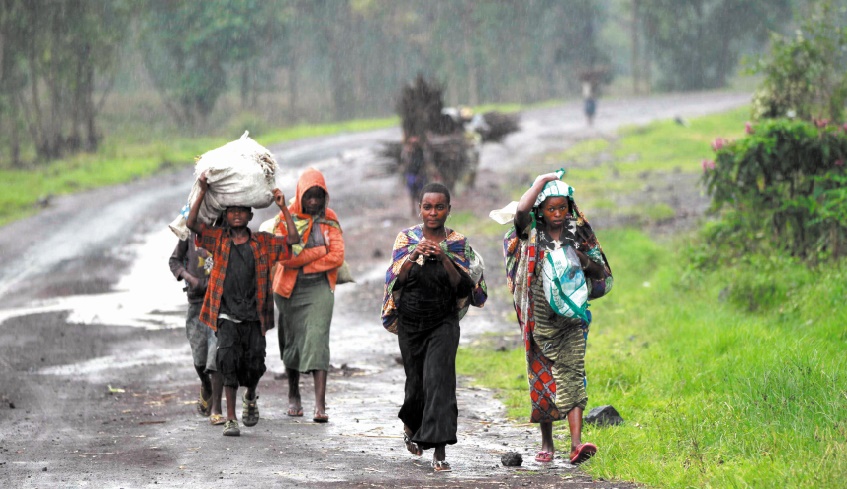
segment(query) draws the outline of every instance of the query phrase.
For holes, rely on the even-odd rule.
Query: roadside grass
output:
[[[847,260],[811,269],[790,257],[749,255],[739,246],[719,263],[702,258],[709,255],[696,232],[658,242],[639,230],[623,228],[596,230],[616,276],[612,294],[592,303],[594,316],[586,356],[589,408],[612,404],[626,421],[615,427],[584,426],[583,440],[597,443],[601,452],[582,468],[598,479],[635,481],[654,487],[839,487],[847,470],[847,356],[847,309],[842,305],[847,291]],[[596,145],[600,152],[613,151],[617,156],[594,169],[573,168],[566,178],[578,187],[578,201],[590,218],[593,201],[609,209],[609,188],[594,179],[613,178],[613,168],[629,165],[630,171],[701,172],[700,159],[710,157],[709,144],[714,137],[733,137],[743,131],[744,111],[691,120],[689,142],[676,144],[681,137],[672,121],[626,131],[611,146]],[[461,349],[457,363],[458,373],[498,392],[515,422],[527,422],[529,409],[523,347],[503,352],[481,347]],[[565,454],[569,449],[567,423],[556,423],[557,451]],[[620,155],[639,155],[624,163],[615,163]],[[475,240],[500,238],[500,231]],[[569,160],[568,156],[556,155],[553,161]]]
[[[681,243],[658,244],[639,231],[622,229],[597,233],[615,269],[615,287],[610,295],[591,304],[594,317],[586,357],[590,408],[611,403],[625,419],[624,425],[603,428],[585,425],[583,439],[597,443],[601,454],[583,467],[596,478],[636,481],[657,487],[838,487],[847,471],[847,359],[843,353],[847,337],[847,309],[842,306],[847,288],[847,262],[811,270],[788,258],[766,260],[769,264],[741,262],[732,269],[693,270],[686,265],[686,255],[673,249]],[[529,410],[523,349],[507,351],[461,350],[458,372],[500,392],[511,418],[525,423]],[[568,452],[567,423],[556,423],[557,450]],[[750,313],[750,301],[759,289],[768,291]]]
[[[196,157],[209,150],[222,145],[233,138],[176,138],[144,143],[128,143],[119,138],[105,140],[96,153],[85,153],[32,168],[18,169],[0,168],[0,225],[38,212],[37,202],[50,196],[62,195],[125,182],[149,176],[168,168],[193,165]],[[301,125],[269,131],[256,140],[264,145],[305,138],[326,136],[343,133],[364,131],[397,125],[398,118],[359,120],[310,126]]]
[[[597,211],[645,224],[661,221],[674,215],[673,209],[663,202],[647,202],[634,194],[650,195],[655,185],[666,184],[668,177],[695,179],[703,172],[702,160],[714,158],[710,146],[715,138],[734,138],[744,135],[744,123],[748,120],[749,107],[685,121],[685,126],[672,121],[658,121],[642,126],[628,126],[621,129],[615,138],[609,139],[594,138],[581,141],[564,151],[551,153],[542,158],[542,163],[528,168],[528,172],[546,172],[564,166],[567,170],[565,180],[576,186],[575,196],[582,210],[591,218]],[[525,189],[515,187],[512,198],[516,201]],[[630,205],[634,201],[639,201],[639,207]]]
[[[321,137],[345,133],[360,132],[399,126],[399,117],[389,117],[378,119],[360,119],[335,123],[329,123],[317,125],[307,125],[303,124],[289,127],[270,130],[255,139],[262,144],[269,145],[285,141],[317,137]]]
[[[215,134],[228,133],[228,137],[206,137],[172,136],[179,131],[170,123],[160,122],[168,116],[156,104],[149,93],[135,99],[125,100],[107,112],[105,138],[97,152],[79,154],[45,164],[31,163],[25,168],[11,168],[0,162],[0,225],[34,214],[42,207],[38,204],[52,197],[122,183],[149,176],[169,168],[193,165],[196,157],[241,135],[246,128],[250,129],[251,137],[266,146],[292,140],[366,131],[399,126],[399,117],[348,120],[341,122],[317,124],[300,124],[284,127],[274,127],[258,115],[242,111],[221,122],[228,130],[218,130]],[[473,108],[477,112],[496,110],[506,112],[515,112],[526,108],[553,105],[561,102],[551,101],[529,106],[514,104],[492,104]],[[25,159],[34,159],[31,148],[24,148]],[[136,116],[128,118],[125,113],[131,110],[139,111]]]

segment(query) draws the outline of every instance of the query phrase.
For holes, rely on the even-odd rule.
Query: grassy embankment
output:
[[[135,142],[133,137],[126,135],[117,135],[111,138],[107,138],[96,153],[85,153],[26,169],[11,169],[0,166],[0,225],[32,214],[38,210],[38,201],[49,196],[61,195],[124,182],[148,176],[170,167],[193,165],[196,157],[209,150],[224,144],[232,138],[190,138],[162,139],[155,142]],[[316,125],[302,125],[265,132],[256,140],[265,145],[292,140],[397,126],[398,118],[385,118]]]
[[[101,123],[105,137],[96,153],[84,153],[43,164],[35,162],[34,149],[30,147],[23,148],[23,159],[30,162],[26,168],[17,169],[0,160],[0,225],[34,214],[49,197],[73,193],[100,187],[122,183],[149,176],[172,167],[193,165],[196,157],[239,136],[244,128],[252,128],[250,135],[260,143],[267,146],[286,141],[399,126],[399,118],[392,117],[317,124],[300,124],[288,127],[276,127],[264,117],[238,109],[232,102],[217,111],[212,126],[216,135],[227,133],[228,137],[173,137],[184,132],[184,128],[177,127],[158,103],[156,97],[144,93],[111,97]],[[476,107],[477,112],[492,110],[513,112],[527,107],[514,104],[500,104]],[[532,106],[539,107],[557,104],[562,101],[550,101]]]
[[[747,255],[741,242],[724,261],[730,266],[702,266],[708,251],[695,233],[656,240],[636,229],[599,229],[598,235],[615,273],[615,287],[609,296],[592,302],[594,317],[586,358],[588,378],[589,409],[611,403],[626,421],[617,427],[585,427],[583,439],[597,443],[601,452],[583,468],[595,477],[639,482],[657,487],[841,487],[847,469],[847,309],[843,305],[847,289],[847,261],[811,269],[788,257]],[[636,176],[643,172],[701,172],[700,159],[712,157],[709,142],[715,137],[741,137],[746,110],[692,120],[689,129],[668,122],[622,131],[621,138],[615,142],[586,141],[565,154],[551,155],[551,161],[576,161],[566,180],[577,187],[580,205],[590,219],[593,206],[608,208],[623,193],[645,186]],[[473,377],[478,384],[496,389],[516,422],[527,421],[528,402],[523,349],[504,351],[482,348],[459,351],[459,373]],[[484,224],[469,233],[481,238],[499,239],[505,229]],[[564,454],[570,449],[566,423],[556,423],[557,450]],[[595,158],[605,163],[581,170],[579,162]],[[515,198],[524,190],[515,188]]]

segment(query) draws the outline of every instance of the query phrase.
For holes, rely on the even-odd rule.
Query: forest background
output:
[[[32,168],[82,152],[93,152],[107,145],[114,154],[132,145],[196,136],[234,138],[247,126],[255,137],[298,124],[394,116],[394,100],[400,88],[419,72],[445,83],[447,104],[529,104],[580,96],[579,72],[599,69],[606,73],[603,95],[660,91],[720,89],[732,83],[742,57],[763,51],[771,33],[789,33],[816,2],[804,0],[766,0],[755,2],[736,0],[537,0],[515,1],[458,0],[439,2],[404,0],[244,0],[170,1],[2,0],[0,8],[0,168]]]

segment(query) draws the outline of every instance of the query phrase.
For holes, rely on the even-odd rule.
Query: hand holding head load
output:
[[[574,189],[560,179],[566,174],[565,169],[560,169],[554,172],[538,175],[529,189],[524,193],[519,202],[513,202],[501,209],[490,211],[490,217],[501,224],[507,224],[514,223],[519,231],[524,229],[533,222],[533,218],[538,218],[541,213],[540,205],[550,197],[564,197],[568,204],[567,214],[572,212],[571,203]],[[554,208],[562,208],[561,202]]]
[[[196,202],[201,190],[201,186],[205,187],[205,193],[197,216],[200,222],[209,225],[230,206],[238,206],[254,208],[265,208],[275,201],[274,195],[276,163],[270,151],[248,137],[246,132],[241,138],[205,153],[197,159],[195,170],[196,180],[185,206],[180,214],[170,225],[171,230],[181,239],[187,237],[187,218],[191,205]]]

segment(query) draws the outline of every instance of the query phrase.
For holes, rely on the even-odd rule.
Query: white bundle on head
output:
[[[273,194],[275,183],[276,162],[269,150],[250,138],[246,130],[242,137],[205,153],[198,158],[195,165],[195,178],[205,172],[209,188],[199,210],[198,219],[205,224],[211,224],[227,207],[236,206],[258,208],[268,207],[274,201]],[[181,239],[186,239],[188,235],[186,224],[188,210],[199,194],[199,184],[196,180],[186,205],[169,227]]]

